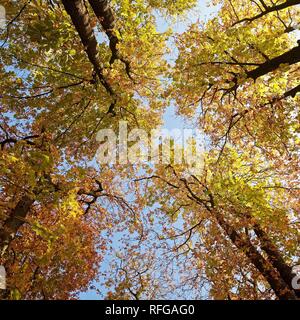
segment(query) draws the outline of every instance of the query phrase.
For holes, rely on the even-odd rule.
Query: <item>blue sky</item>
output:
[[[174,21],[167,21],[163,16],[157,16],[157,26],[159,31],[163,32],[171,26],[175,33],[181,33],[185,31],[191,23],[198,21],[196,20],[207,21],[214,13],[218,12],[216,7],[208,7],[207,5],[208,1],[203,0],[199,0],[196,8],[187,13],[183,19],[182,17],[178,18]],[[189,128],[192,126],[185,122],[182,117],[176,115],[176,111],[175,106],[171,104],[167,109],[165,113],[163,118],[164,122],[163,127],[170,130],[175,128],[180,129]],[[79,294],[81,300],[94,299],[100,299],[101,297],[93,290]],[[175,46],[172,40],[170,40],[169,45],[171,52],[167,59],[171,64],[176,59],[177,51]],[[110,257],[109,255],[105,257],[105,261],[102,265],[102,270],[109,269],[110,263]],[[119,241],[122,236],[121,234],[117,234],[113,240],[117,250]],[[105,292],[105,288],[101,288],[97,283],[93,283],[103,294]],[[111,257],[114,253],[112,252]]]

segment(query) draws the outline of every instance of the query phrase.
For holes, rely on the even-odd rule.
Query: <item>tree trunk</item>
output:
[[[11,212],[8,219],[4,223],[3,227],[0,231],[0,257],[3,256],[6,250],[10,243],[14,238],[16,234],[20,227],[24,224],[26,216],[29,211],[35,200],[28,196],[29,195],[24,195],[19,201],[16,206]]]
[[[61,0],[74,25],[80,37],[81,41],[88,56],[89,60],[92,64],[97,75],[101,83],[112,97],[115,95],[112,88],[105,78],[103,74],[103,69],[99,60],[98,54],[97,41],[93,30],[88,12],[86,7],[84,1],[80,0],[76,0],[72,1],[68,0]]]
[[[117,45],[119,41],[113,30],[114,29],[115,19],[114,14],[107,0],[89,0],[89,2],[102,27],[106,34],[109,39],[110,49],[112,53],[111,59],[110,61],[111,65],[115,60],[120,58],[119,55],[118,48],[117,50]]]
[[[296,294],[284,280],[281,276],[279,272],[274,268],[272,264],[261,255],[253,245],[248,237],[242,236],[232,227],[225,221],[221,213],[214,209],[211,211],[214,215],[217,220],[219,225],[224,231],[238,249],[245,253],[249,259],[261,273],[267,281],[275,293],[278,298],[282,300],[296,300],[297,298]]]

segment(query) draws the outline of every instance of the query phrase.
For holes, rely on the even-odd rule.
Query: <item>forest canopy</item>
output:
[[[299,161],[300,145],[300,0],[215,0],[209,2],[211,15],[204,20],[205,1],[165,0],[31,0],[25,1],[1,0],[6,22],[0,28],[0,262],[6,271],[6,290],[0,290],[0,299],[80,299],[84,291],[100,299],[186,299],[249,300],[268,299],[295,300],[300,298],[299,274],[295,271],[300,264],[300,165]],[[205,147],[197,164],[202,170],[191,171],[187,162],[174,162],[176,152],[186,152],[175,140],[169,139],[170,161],[166,162],[160,154],[156,163],[119,161],[104,164],[97,161],[99,131],[117,132],[124,121],[137,138],[142,129],[146,137],[172,120],[166,116],[170,109],[186,127],[201,131]],[[129,140],[130,154],[137,150],[133,140]],[[190,139],[188,151],[194,152],[195,142]]]

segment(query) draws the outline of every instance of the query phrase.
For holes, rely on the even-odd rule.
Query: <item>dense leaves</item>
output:
[[[189,13],[196,12],[197,1],[156,1],[152,0],[122,1],[89,0],[63,1],[32,0],[28,1],[1,1],[7,12],[7,24],[0,34],[0,106],[1,110],[0,145],[0,264],[7,268],[7,290],[1,292],[2,299],[77,299],[81,292],[94,289],[103,297],[112,299],[179,298],[230,299],[296,299],[300,293],[292,287],[293,266],[299,264],[299,90],[300,45],[298,39],[300,18],[299,1],[240,1],[230,0],[214,1],[216,14],[205,23],[200,19],[190,24],[183,33],[175,34],[170,27],[165,33],[160,31],[159,25],[161,18],[169,25],[181,15],[182,22]],[[95,159],[97,148],[96,133],[101,129],[118,129],[120,119],[127,121],[129,128],[143,128],[147,132],[162,125],[165,109],[172,104],[190,126],[203,130],[206,142],[203,171],[192,175],[184,164],[99,165]],[[170,61],[170,49],[174,49],[176,56],[175,64]]]

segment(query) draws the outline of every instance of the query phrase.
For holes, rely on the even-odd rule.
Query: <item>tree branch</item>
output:
[[[258,67],[253,70],[249,71],[246,73],[248,78],[255,80],[264,75],[277,69],[281,64],[285,64],[292,65],[297,63],[300,62],[300,45],[297,45],[299,46],[293,48],[289,51],[284,53],[281,55],[267,61],[262,64]]]
[[[116,101],[114,90],[104,77],[102,64],[100,63],[98,55],[99,54],[97,46],[98,45],[91,23],[88,12],[83,0],[76,0],[72,1],[66,0],[62,0],[65,9],[69,15],[80,37],[82,43],[90,61],[94,68],[94,70],[100,81],[103,86],[112,98],[112,102],[109,108],[109,113],[115,113],[113,111]]]
[[[109,40],[109,44],[112,55],[110,60],[110,64],[113,64],[115,60],[119,59],[121,61],[125,64],[126,72],[129,78],[131,78],[130,71],[130,62],[124,59],[121,55],[117,47],[119,43],[119,40],[114,31],[115,23],[115,19],[113,11],[110,6],[108,0],[89,0],[89,2],[103,29],[107,36]]]
[[[264,6],[265,10],[253,17],[249,18],[245,18],[238,21],[233,24],[232,26],[234,26],[243,22],[248,22],[250,23],[258,19],[263,17],[268,14],[272,12],[279,11],[295,5],[300,4],[300,0],[287,0],[287,1],[278,5],[275,5],[271,7],[267,6]]]

